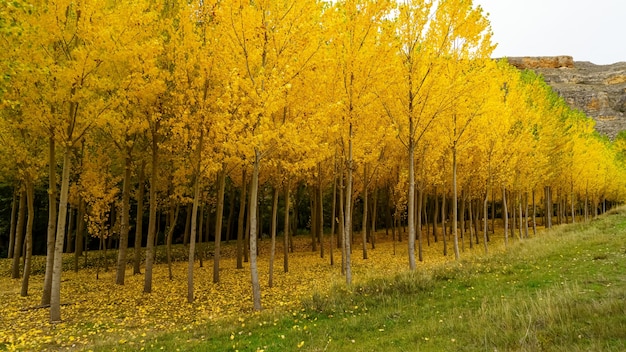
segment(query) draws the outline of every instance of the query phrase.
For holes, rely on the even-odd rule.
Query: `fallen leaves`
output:
[[[173,263],[174,280],[168,280],[167,264],[155,265],[153,293],[143,294],[143,275],[133,275],[129,266],[125,286],[115,285],[115,271],[100,272],[100,279],[96,279],[95,268],[63,273],[62,300],[74,303],[62,307],[63,323],[49,324],[49,309],[21,310],[38,305],[43,282],[43,275],[34,275],[31,280],[31,296],[19,297],[19,280],[8,279],[9,259],[0,259],[0,350],[55,350],[69,348],[85,348],[99,344],[124,344],[140,350],[150,337],[164,332],[186,329],[211,321],[236,323],[230,339],[236,341],[239,334],[247,334],[247,318],[253,314],[249,269],[236,269],[235,258],[224,258],[221,263],[221,282],[212,283],[212,262],[206,262],[204,268],[195,267],[195,300],[193,304],[186,303],[187,263]],[[289,312],[295,317],[301,316],[301,301],[316,292],[323,295],[334,284],[344,282],[339,265],[330,266],[328,258],[322,259],[317,253],[306,250],[290,254],[290,271],[286,274],[278,264],[274,273],[274,288],[267,287],[268,267],[268,241],[264,241],[260,249],[259,270],[262,288],[262,304],[266,309]],[[363,260],[357,251],[353,252],[353,275],[358,280],[395,274],[408,269],[408,254],[404,243],[396,243],[395,256],[393,243],[380,241],[375,250],[368,250],[369,260]],[[439,245],[426,248],[426,263],[419,263],[422,269],[455,258],[441,256]],[[303,249],[310,243],[310,238],[298,236],[296,240]],[[294,329],[308,332],[308,328],[295,319]],[[367,311],[366,307],[353,306],[352,315]],[[279,264],[283,260],[278,254],[276,260]],[[297,347],[304,347],[304,340]]]

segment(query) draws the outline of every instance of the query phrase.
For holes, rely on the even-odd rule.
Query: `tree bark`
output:
[[[457,189],[457,159],[456,146],[452,151],[453,161],[453,196],[452,194],[453,202],[453,214],[452,218],[453,225],[452,230],[454,237],[454,246],[455,260],[459,260],[460,258],[458,239],[458,212]],[[485,219],[487,218],[485,215]],[[486,215],[486,209],[485,212]],[[486,219],[485,222],[486,225]]]
[[[194,198],[193,198],[189,240],[188,271],[187,269],[188,278],[187,303],[193,303],[194,299],[194,265],[197,233],[198,215],[198,210],[200,195],[201,164],[203,144],[204,129],[201,129],[197,150],[194,187]]]
[[[286,182],[285,180],[284,189],[285,204],[284,217],[283,256],[283,268],[286,274],[289,270],[289,262],[288,258],[289,248],[289,232],[290,228],[289,223],[290,194],[290,180],[288,176]]]
[[[24,297],[28,295],[29,281],[31,270],[33,239],[33,226],[35,214],[34,205],[34,186],[31,180],[27,180],[25,184],[26,189],[26,193],[28,213],[28,218],[26,226],[25,237],[24,267],[23,272],[21,290],[21,296]]]
[[[364,164],[363,195],[363,203],[362,226],[362,241],[363,259],[368,259],[367,250],[367,237],[368,203],[368,188],[367,184],[368,182],[367,175],[368,167],[367,163]],[[414,259],[414,253],[413,256]]]
[[[272,207],[271,228],[271,245],[269,265],[269,278],[268,285],[270,288],[273,287],[273,278],[274,264],[276,244],[277,221],[278,205],[278,201],[279,191],[278,187],[274,186],[273,193]]]
[[[222,227],[224,208],[224,198],[226,178],[226,164],[224,163],[218,175],[218,181],[217,208],[216,212],[215,235],[214,255],[213,276],[213,282],[218,283],[220,278],[219,273],[219,265],[221,253],[221,241]],[[208,224],[208,217],[207,222]]]
[[[53,133],[49,138],[49,177],[48,200],[49,211],[48,214],[47,237],[46,266],[41,304],[46,305],[50,304],[52,284],[52,274],[54,262],[54,250],[55,244],[57,212],[57,207],[56,166],[55,139]]]
[[[52,323],[61,321],[60,300],[60,295],[62,268],[62,255],[65,233],[67,214],[67,209],[69,190],[69,183],[71,164],[71,146],[66,144],[64,152],[63,169],[62,173],[60,197],[54,252],[54,258],[52,276],[50,307],[50,320]]]
[[[244,228],[244,224],[246,204],[247,193],[246,192],[247,185],[246,176],[246,168],[244,164],[242,174],[242,185],[240,197],[240,207],[238,217],[237,245],[236,247],[237,251],[237,269],[243,269],[243,256],[244,248],[243,250]]]
[[[157,184],[158,162],[159,161],[157,135],[156,131],[153,131],[152,136],[152,160],[149,195],[149,219],[146,249],[144,285],[143,293],[151,293],[152,289],[152,271],[154,260],[154,249],[156,237],[157,207]]]
[[[253,173],[251,182],[250,197],[250,236],[249,234],[250,242],[250,266],[253,302],[253,307],[255,311],[259,311],[262,309],[261,302],[261,294],[258,274],[257,261],[257,215],[258,189],[259,177],[260,157],[260,153],[255,146],[255,157],[253,167]]]
[[[11,277],[14,279],[18,279],[20,276],[20,261],[22,253],[23,241],[24,221],[26,214],[26,205],[27,201],[26,192],[23,188],[20,193],[19,207],[17,223],[16,227],[14,244],[14,248],[11,267]]]
[[[16,188],[13,193],[11,205],[11,213],[9,238],[9,242],[8,253],[7,258],[13,258],[13,254],[14,250],[15,242],[16,218],[18,205],[18,189]]]
[[[79,205],[77,210],[76,225],[75,247],[74,254],[74,272],[78,272],[79,263],[79,259],[83,254],[83,250],[85,243],[85,235],[84,231],[85,227],[84,215],[85,213],[85,202],[83,198],[79,196]]]
[[[317,208],[318,214],[318,236],[320,243],[320,257],[324,259],[324,230],[323,201],[322,175],[322,166],[320,161],[318,164],[319,173],[318,171],[318,188],[317,186],[318,194],[318,210]]]
[[[128,245],[130,201],[130,194],[131,172],[132,163],[130,153],[130,148],[128,148],[125,157],[125,163],[122,198],[122,208],[120,232],[120,238],[116,271],[116,284],[120,285],[124,285],[125,278],[127,250]]]
[[[351,212],[352,208],[352,183],[353,161],[352,141],[353,131],[352,123],[350,123],[349,131],[348,150],[346,189],[345,196],[345,210],[344,244],[346,253],[345,258],[345,273],[347,285],[351,285],[352,281],[351,260],[351,241],[350,236],[352,228],[352,216]]]
[[[505,248],[508,244],[508,211],[506,199],[506,189],[503,185],[502,189],[503,207],[503,214],[504,230]]]
[[[138,187],[137,206],[137,211],[135,229],[133,275],[141,274],[140,268],[141,258],[141,249],[143,229],[143,215],[145,188],[145,162],[146,161],[142,160],[141,167],[139,173]]]

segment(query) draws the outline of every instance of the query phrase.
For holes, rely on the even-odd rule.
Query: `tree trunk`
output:
[[[507,247],[508,243],[508,211],[506,199],[506,189],[503,185],[502,189],[503,207],[503,213],[504,231],[505,247]]]
[[[453,205],[453,214],[452,219],[453,225],[452,230],[454,238],[454,247],[455,259],[459,261],[460,257],[458,239],[458,213],[457,190],[457,173],[456,148],[453,148],[453,193],[452,197]],[[486,219],[485,222],[486,225]]]
[[[485,191],[485,197],[483,203],[483,238],[485,254],[488,254],[488,239],[487,241],[488,233],[488,208],[489,190],[488,192],[489,187],[487,187]]]
[[[411,134],[409,137],[408,153],[409,161],[409,188],[407,197],[408,203],[408,226],[409,230],[408,237],[408,245],[409,269],[413,271],[416,270],[415,249],[416,232],[415,225],[415,163],[414,159],[415,155],[415,148],[412,136]],[[410,125],[409,126],[411,133],[413,129],[413,121],[410,117],[409,121]]]
[[[227,220],[226,231],[226,242],[229,243],[231,238],[232,227],[232,223],[234,214],[234,209],[235,191],[235,187],[233,187],[232,183],[233,182],[229,183],[229,212]]]
[[[253,301],[253,307],[255,311],[259,311],[262,309],[261,302],[261,294],[258,274],[257,263],[257,200],[259,177],[260,153],[256,147],[255,150],[255,157],[253,167],[253,173],[251,182],[250,197],[250,236],[249,234],[250,242],[250,266]]]
[[[27,198],[25,190],[21,190],[20,195],[18,217],[15,234],[14,247],[11,269],[11,277],[14,279],[18,279],[20,276],[20,261],[22,253],[23,242],[24,220],[26,216],[26,208]]]
[[[433,227],[433,234],[434,242],[437,243],[438,241],[437,227],[439,208],[438,196],[437,191],[437,187],[435,187],[434,190],[434,206],[432,223]]]
[[[272,208],[271,227],[270,231],[271,241],[270,257],[269,264],[269,278],[268,285],[270,288],[273,287],[273,272],[275,255],[276,243],[277,221],[278,207],[278,203],[279,191],[278,187],[274,186],[273,189]]]
[[[180,209],[180,203],[177,203],[174,209],[170,204],[169,219],[169,225],[165,228],[167,228],[166,239],[166,253],[167,259],[169,280],[172,281],[173,279],[171,252],[172,240],[175,227],[177,222]]]
[[[329,249],[330,261],[330,265],[333,266],[334,264],[334,252],[333,248],[335,245],[335,238],[334,240],[335,233],[336,213],[337,209],[336,208],[337,188],[337,184],[336,175],[333,178],[333,192],[331,216],[330,243]],[[336,174],[336,167],[335,172]]]
[[[83,254],[83,250],[85,243],[85,235],[84,231],[85,227],[84,212],[85,214],[85,203],[83,198],[79,196],[79,205],[77,210],[76,225],[75,247],[74,254],[74,272],[78,272],[79,263],[79,259]]]
[[[126,266],[126,261],[128,242],[129,225],[130,197],[131,169],[132,164],[129,147],[126,152],[122,198],[122,208],[120,232],[120,238],[117,263],[116,272],[116,284],[120,285],[124,285]]]
[[[446,227],[445,223],[446,219],[446,192],[445,185],[442,191],[441,213],[442,238],[443,240],[443,255],[447,257],[447,250]]]
[[[421,263],[423,260],[423,255],[422,232],[422,216],[423,201],[424,203],[423,196],[423,192],[421,188],[418,188],[417,215],[417,224],[416,231],[417,235],[418,251],[418,259]]]
[[[362,226],[362,241],[363,259],[368,259],[367,252],[367,237],[368,203],[368,192],[367,181],[368,183],[367,174],[367,162],[364,165],[364,176],[363,183],[364,181],[363,192],[363,203]]]
[[[141,166],[139,174],[138,188],[137,205],[137,211],[135,229],[134,254],[133,267],[133,275],[141,274],[140,268],[141,258],[141,251],[143,223],[143,206],[145,190],[145,162],[146,161],[142,160]]]
[[[156,132],[153,132],[152,141],[152,160],[150,185],[149,194],[149,219],[146,249],[146,261],[144,281],[144,293],[151,293],[152,289],[152,271],[154,260],[154,249],[156,237],[157,209],[158,204],[156,199],[157,195],[157,189],[158,157],[158,145]]]
[[[289,263],[288,259],[289,247],[289,231],[290,227],[289,220],[290,196],[290,180],[288,175],[284,185],[284,201],[285,205],[284,216],[283,256],[283,266],[285,274],[289,271]]]
[[[251,201],[252,195],[251,191],[248,191],[247,216],[245,220],[245,230],[243,234],[244,238],[243,245],[243,262],[249,262],[250,244],[250,239],[251,213]],[[247,186],[251,189],[251,184]],[[252,182],[252,180],[249,181]],[[258,197],[258,192],[257,195]]]
[[[353,128],[352,123],[350,123],[349,131],[347,169],[347,173],[345,199],[345,214],[344,218],[345,222],[344,227],[344,239],[343,241],[345,249],[345,273],[347,285],[351,285],[352,281],[351,260],[351,240],[350,236],[352,228],[352,188],[353,156],[352,146]]]
[[[468,203],[469,223],[468,227],[469,229],[469,242],[470,250],[473,249],[474,244],[473,243],[474,229],[472,225],[474,216],[472,206],[473,200],[469,199]]]
[[[190,229],[191,221],[192,210],[193,204],[188,204],[186,211],[185,226],[183,234],[183,245],[186,246],[189,244]]]
[[[213,276],[213,283],[219,283],[219,265],[221,253],[221,244],[222,226],[224,207],[224,198],[226,178],[226,164],[223,164],[221,169],[218,175],[218,181],[217,208],[216,212],[215,235],[214,255]],[[208,218],[207,221],[208,224]]]
[[[247,186],[246,175],[246,168],[244,164],[242,174],[242,185],[240,197],[240,207],[238,217],[237,245],[236,247],[237,251],[237,269],[243,269],[243,254],[244,250],[243,246],[244,232],[244,218],[246,206],[246,190]]]
[[[371,211],[371,223],[369,232],[370,234],[371,248],[375,250],[376,240],[376,228],[377,206],[379,189],[376,187],[374,188],[373,197]]]
[[[69,190],[69,183],[71,164],[71,148],[69,144],[65,146],[63,165],[60,198],[54,252],[54,257],[52,277],[50,307],[50,320],[52,323],[61,321],[60,300],[60,295],[62,268],[62,255],[65,233],[67,214],[67,209]]]
[[[318,188],[317,186],[318,194],[318,210],[317,208],[318,214],[318,238],[320,242],[320,257],[324,259],[324,229],[323,200],[322,174],[322,167],[321,162],[318,165],[319,172],[318,173]]]
[[[18,205],[18,189],[16,188],[13,193],[11,205],[11,213],[9,238],[9,242],[8,253],[7,258],[13,258],[13,254],[14,250],[15,242],[16,218]]]
[[[535,194],[535,190],[533,187],[532,194],[532,205],[533,209],[532,214],[533,235],[536,236],[536,209]]]
[[[34,186],[31,180],[27,180],[25,184],[26,189],[26,193],[28,213],[28,217],[25,234],[25,249],[24,256],[25,258],[21,289],[21,296],[24,297],[28,295],[29,280],[31,271],[31,267],[33,235],[33,226],[35,214],[34,205]]]
[[[193,303],[194,299],[194,279],[193,275],[195,255],[195,250],[197,234],[198,212],[200,193],[201,163],[204,131],[201,128],[200,133],[199,142],[197,148],[197,155],[195,171],[194,194],[194,198],[193,198],[189,240],[188,271],[187,269],[188,278],[187,303]],[[175,223],[171,225],[174,227]]]
[[[55,147],[55,139],[53,134],[49,138],[49,177],[48,200],[49,211],[48,214],[47,237],[46,266],[41,304],[46,305],[50,304],[52,284],[52,276],[54,261],[56,228],[57,212],[57,203],[56,170],[57,169]]]

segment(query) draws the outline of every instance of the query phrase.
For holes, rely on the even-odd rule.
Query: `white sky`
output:
[[[575,61],[590,61],[596,64],[609,64],[626,60],[626,0],[473,0],[474,5],[480,5],[488,15],[494,34],[492,40],[498,45],[492,56],[496,57],[511,56],[542,56],[571,55]]]

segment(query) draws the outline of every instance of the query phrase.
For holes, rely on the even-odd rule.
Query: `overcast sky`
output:
[[[474,0],[474,5],[480,5],[488,15],[494,35],[493,40],[498,45],[492,57],[515,56],[543,56],[572,55],[575,61],[590,61],[597,64],[609,64],[626,60],[626,0]]]

